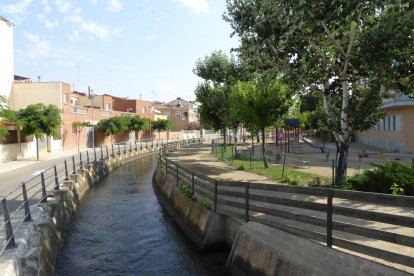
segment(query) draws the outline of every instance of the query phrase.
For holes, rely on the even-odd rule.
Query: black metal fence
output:
[[[48,201],[48,198],[54,190],[59,190],[63,181],[70,179],[70,175],[74,174],[77,170],[82,169],[87,165],[96,161],[102,160],[112,155],[117,155],[121,156],[133,151],[162,148],[167,152],[183,143],[190,143],[179,141],[166,141],[152,139],[154,140],[145,140],[105,145],[84,151],[76,155],[71,156],[64,160],[45,170],[39,172],[39,174],[23,182],[5,195],[0,196],[2,206],[0,213],[4,218],[4,222],[0,226],[0,240],[5,241],[0,249],[0,255],[2,255],[6,249],[16,248],[16,233],[24,223],[32,221],[32,210],[37,206]]]
[[[160,153],[159,167],[166,177],[175,177],[177,186],[182,182],[190,185],[194,198],[204,198],[210,200],[212,211],[230,216],[243,221],[257,221],[284,231],[323,243],[330,247],[334,246],[387,261],[407,266],[414,267],[414,197],[381,194],[340,190],[327,188],[304,187],[276,184],[255,183],[236,181],[224,181],[211,178],[200,173],[189,169],[175,162]]]

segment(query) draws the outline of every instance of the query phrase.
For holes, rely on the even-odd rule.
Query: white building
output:
[[[0,46],[0,95],[4,96],[8,98],[10,95],[14,78],[14,74],[13,41],[13,24],[5,18],[0,16],[0,37],[1,41]]]

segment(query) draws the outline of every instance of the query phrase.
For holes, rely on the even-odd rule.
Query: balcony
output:
[[[100,117],[110,117],[111,115],[111,111],[105,110],[99,110],[99,113]]]
[[[77,114],[85,115],[88,114],[88,108],[76,106],[71,106],[71,112]]]

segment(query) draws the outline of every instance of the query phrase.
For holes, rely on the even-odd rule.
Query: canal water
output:
[[[81,202],[79,211],[72,224],[72,229],[66,234],[64,246],[59,257],[56,270],[56,275],[228,275],[224,270],[225,263],[229,252],[225,250],[205,253],[200,252],[174,223],[158,202],[152,187],[152,177],[157,161],[157,155],[142,158],[124,165],[113,171],[97,185],[90,190]]]

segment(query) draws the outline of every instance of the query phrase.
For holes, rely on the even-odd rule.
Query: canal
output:
[[[152,176],[157,163],[157,156],[153,155],[133,161],[113,171],[97,185],[91,189],[81,202],[79,211],[73,221],[71,230],[66,234],[64,246],[59,257],[56,269],[56,275],[227,275],[224,269],[226,260],[229,252],[225,250],[205,253],[200,252],[185,236],[159,204],[152,188]]]

